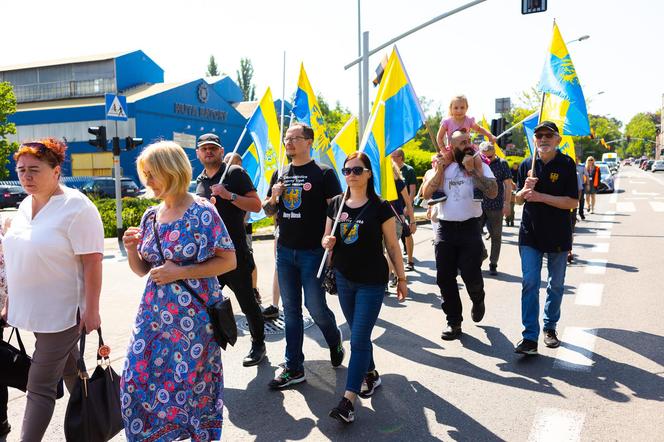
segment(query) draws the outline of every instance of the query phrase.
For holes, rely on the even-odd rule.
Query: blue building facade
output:
[[[108,138],[118,135],[124,149],[124,136],[143,137],[144,145],[129,152],[123,150],[120,159],[123,175],[138,180],[135,165],[136,158],[145,145],[163,139],[174,140],[184,147],[192,162],[195,176],[203,169],[195,155],[195,139],[203,133],[212,132],[218,134],[228,153],[232,151],[255,104],[243,102],[242,91],[230,77],[200,78],[192,81],[179,83],[164,83],[163,70],[141,50],[125,53],[104,55],[39,64],[0,68],[0,81],[11,81],[17,96],[18,110],[10,119],[17,125],[17,134],[14,138],[18,142],[49,136],[66,139],[69,148],[63,171],[64,176],[76,175],[77,170],[71,160],[71,154],[98,153],[96,148],[88,144],[88,127],[106,125]],[[117,122],[105,120],[105,103],[104,96],[107,92],[126,96],[128,121]],[[244,136],[238,151],[243,152],[251,144],[250,136]],[[16,178],[13,161],[9,166],[12,180]]]

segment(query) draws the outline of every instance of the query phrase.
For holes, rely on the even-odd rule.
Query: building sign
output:
[[[208,100],[208,88],[207,83],[203,82],[201,82],[198,87],[197,90],[197,95],[200,102],[205,104]]]
[[[174,113],[176,114],[194,117],[208,120],[221,121],[226,121],[227,117],[227,112],[202,106],[198,106],[181,103],[174,103]]]
[[[196,143],[196,136],[184,133],[173,132],[173,141],[180,145],[181,147],[191,149],[195,149]]]

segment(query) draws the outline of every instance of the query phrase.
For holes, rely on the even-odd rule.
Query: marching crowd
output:
[[[373,358],[371,337],[388,285],[395,287],[399,302],[408,299],[407,273],[414,270],[412,234],[416,231],[413,202],[418,194],[430,203],[427,214],[433,225],[437,283],[446,320],[441,338],[448,341],[461,337],[464,316],[456,277],[460,274],[472,303],[471,320],[481,322],[486,311],[482,263],[488,256],[490,275],[497,274],[503,218],[514,226],[514,204],[524,205],[518,238],[522,273],[522,340],[514,347],[517,354],[536,355],[540,332],[547,348],[561,345],[555,329],[559,319],[567,260],[572,248],[573,213],[586,192],[589,211],[594,211],[594,196],[599,178],[590,160],[579,184],[576,162],[558,151],[560,133],[556,124],[544,120],[535,129],[536,156],[512,170],[494,152],[495,137],[466,116],[468,104],[464,96],[455,97],[437,135],[441,148],[417,193],[417,180],[400,149],[392,154],[398,199],[389,202],[376,195],[370,157],[359,151],[347,156],[341,171],[349,190],[342,192],[335,170],[311,159],[314,130],[300,122],[290,125],[283,139],[289,164],[273,174],[267,197],[262,202],[238,157],[224,155],[222,143],[215,134],[200,135],[195,152],[204,169],[197,179],[196,196],[187,192],[193,169],[182,147],[171,141],[159,141],[145,148],[136,161],[139,177],[159,204],[145,211],[139,226],[127,228],[123,238],[131,271],[140,276],[149,275],[132,330],[120,383],[120,397],[126,437],[128,441],[213,440],[221,439],[223,400],[222,357],[206,307],[223,298],[222,288],[230,288],[248,322],[252,345],[242,365],[259,365],[266,355],[264,324],[279,314],[279,298],[283,306],[286,345],[284,362],[266,388],[283,389],[305,381],[303,304],[325,339],[333,368],[341,366],[347,357],[338,319],[328,305],[325,288],[336,287],[340,306],[351,333],[345,392],[329,416],[347,424],[355,420],[356,397],[371,397],[382,382]],[[75,379],[79,337],[100,327],[99,299],[102,279],[103,227],[97,208],[82,194],[59,183],[66,145],[54,138],[23,143],[15,155],[19,180],[29,195],[2,234],[1,291],[2,318],[8,325],[35,333],[36,342],[27,385],[27,400],[20,441],[41,441],[51,418],[61,378],[69,389]],[[275,219],[275,270],[272,303],[262,311],[246,214],[262,210]],[[0,386],[0,436],[9,433],[6,387]],[[543,261],[547,263],[548,279],[542,324],[540,328],[540,282]],[[469,132],[482,132],[490,140],[475,148]],[[323,256],[329,256],[324,278],[317,275]],[[492,240],[487,252],[482,234],[485,225]]]

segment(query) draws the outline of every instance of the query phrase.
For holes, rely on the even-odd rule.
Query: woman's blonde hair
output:
[[[594,162],[595,160],[593,156],[588,156],[585,163],[587,167],[590,161]]]
[[[173,141],[159,141],[146,147],[138,157],[136,161],[139,178],[144,185],[147,186],[147,180],[145,174],[145,168],[147,167],[152,175],[165,183],[164,194],[179,194],[187,192],[192,178],[192,170],[190,162],[183,148]]]
[[[455,95],[450,101],[448,109],[451,109],[454,102],[459,101],[463,101],[465,104],[467,109],[469,106],[468,101],[466,96],[464,95]]]

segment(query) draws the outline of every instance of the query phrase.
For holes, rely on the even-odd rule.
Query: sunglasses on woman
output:
[[[342,168],[341,171],[344,176],[348,176],[352,174],[358,176],[362,175],[365,171],[369,171],[369,169],[363,167],[357,166],[358,167],[346,168]]]

